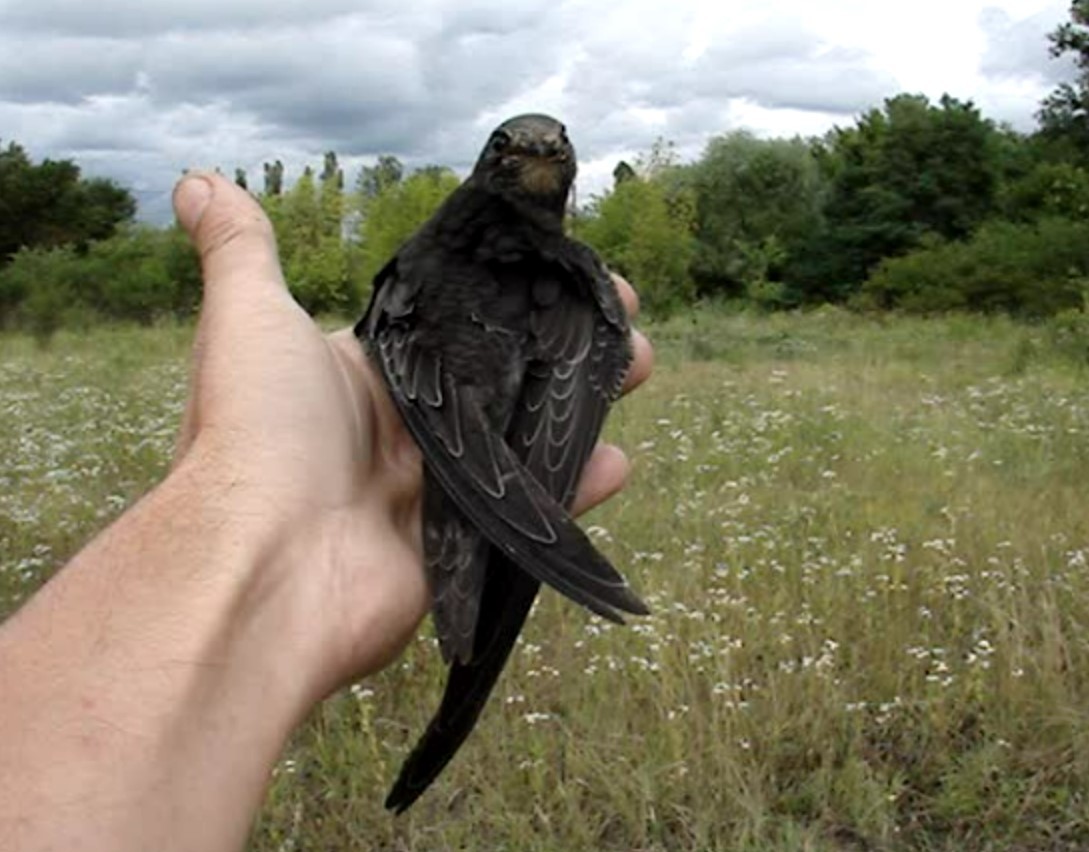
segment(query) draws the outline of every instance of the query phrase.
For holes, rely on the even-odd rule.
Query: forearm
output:
[[[290,617],[285,627],[276,603],[285,597],[261,586],[260,560],[273,544],[233,500],[230,487],[211,479],[206,465],[184,465],[90,545],[0,630],[0,849],[212,850],[241,848],[282,744],[306,708],[307,695],[290,677],[289,656],[273,649],[278,637],[290,645]]]

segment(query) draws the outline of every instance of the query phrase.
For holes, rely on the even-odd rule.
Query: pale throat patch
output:
[[[527,158],[524,162],[520,171],[519,182],[526,191],[538,194],[554,194],[560,187],[561,168],[554,162],[537,158]]]

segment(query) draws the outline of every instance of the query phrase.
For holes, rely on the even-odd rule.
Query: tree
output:
[[[612,172],[614,183],[614,189],[621,184],[629,180],[637,178],[637,174],[634,168],[624,160],[620,160]]]
[[[377,197],[387,188],[401,182],[404,175],[404,168],[399,159],[391,155],[380,155],[374,166],[366,166],[362,168],[357,180],[357,189],[364,206],[369,200]]]
[[[284,196],[282,206],[282,229],[277,234],[281,253],[289,256],[294,254],[302,247],[315,247],[322,230],[318,191],[315,183],[313,170],[307,165],[300,177]]]
[[[780,279],[784,266],[798,246],[821,226],[821,208],[827,193],[827,184],[809,146],[801,140],[762,140],[742,131],[711,139],[700,161],[688,171],[686,178],[695,191],[697,247],[692,271],[703,293],[736,295]]]
[[[1089,274],[1089,222],[1058,218],[1044,218],[1026,225],[996,220],[985,224],[968,240],[950,242],[930,237],[921,248],[902,256],[883,261],[863,286],[859,300],[862,305],[926,313],[959,310],[1008,313],[1036,318],[1083,305],[1084,282]]]
[[[339,167],[336,153],[331,151],[325,154],[320,181],[320,207],[321,231],[324,236],[335,236],[339,239],[345,212],[343,170]]]
[[[1042,162],[1027,174],[1003,187],[1002,196],[1003,213],[1011,220],[1024,222],[1053,217],[1089,220],[1089,170],[1067,162]]]
[[[93,242],[83,254],[68,246],[20,250],[0,273],[0,325],[15,325],[28,329],[44,342],[58,326],[82,326],[95,319],[135,321],[146,324],[165,315],[188,316],[196,311],[201,287],[199,261],[180,226],[162,229],[128,224],[107,239]]]
[[[264,175],[264,195],[267,197],[276,197],[281,195],[283,190],[284,166],[280,160],[277,160],[271,164],[267,162],[263,163]]]
[[[918,246],[927,234],[954,241],[967,237],[995,210],[999,168],[997,131],[972,105],[945,95],[936,107],[925,96],[904,94],[887,100],[883,110],[874,109],[862,116],[854,127],[834,130],[815,151],[832,188],[825,210],[826,228],[814,234],[805,250],[806,263],[794,269],[796,280],[814,297],[841,299],[852,294],[880,260],[903,254]]]
[[[1071,55],[1077,70],[1074,82],[1062,84],[1046,97],[1037,115],[1043,137],[1061,145],[1068,157],[1084,165],[1089,165],[1089,0],[1073,0],[1070,6],[1070,21],[1061,25],[1048,36],[1051,43],[1050,52],[1053,58]]]
[[[335,154],[326,156],[321,189],[316,185],[314,171],[308,165],[289,191],[281,196],[267,196],[261,200],[276,231],[279,250],[289,288],[302,307],[312,314],[353,311],[358,307],[358,299],[348,270],[348,250],[341,238],[340,223],[343,212],[343,200]]]
[[[631,279],[639,289],[643,303],[650,313],[661,315],[693,300],[695,288],[688,270],[694,253],[695,202],[692,191],[676,184],[673,174],[654,153],[640,163],[645,175],[640,175],[635,169],[608,194],[595,200],[586,214],[578,217],[575,235],[596,249],[611,268]]]
[[[49,247],[71,245],[84,252],[90,242],[108,238],[121,223],[131,220],[135,214],[136,202],[130,192],[107,179],[82,177],[79,167],[70,160],[45,160],[35,165],[24,149],[13,141],[0,151],[0,266],[21,248]]]

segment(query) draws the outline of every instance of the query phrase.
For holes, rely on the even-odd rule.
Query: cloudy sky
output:
[[[437,162],[465,171],[494,123],[519,111],[548,111],[565,120],[581,157],[580,191],[601,190],[617,160],[646,149],[658,136],[673,140],[684,157],[696,156],[710,136],[743,127],[762,135],[812,134],[826,131],[903,90],[975,100],[986,116],[1029,130],[1040,98],[1071,73],[1069,65],[1049,59],[1045,34],[1067,18],[1067,0],[919,0],[907,5],[860,0],[313,0],[96,0],[0,0],[0,139],[20,141],[34,157],[73,157],[91,174],[111,176],[136,191],[143,217],[160,222],[168,217],[170,188],[186,166],[245,167],[256,180],[264,160],[283,159],[290,181],[307,163],[319,165],[322,151],[337,150],[352,179],[359,166],[386,152],[413,166]]]

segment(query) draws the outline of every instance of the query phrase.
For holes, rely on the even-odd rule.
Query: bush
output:
[[[161,244],[161,233],[144,228],[138,228],[92,246],[87,257],[87,268],[84,273],[89,279],[89,285],[82,295],[97,311],[110,318],[135,321],[145,325],[149,324],[158,316],[170,313],[176,303],[175,286],[168,273]]]
[[[11,263],[0,272],[0,293],[11,296],[9,324],[26,329],[42,344],[47,343],[56,329],[69,324],[69,319],[81,310],[81,292],[86,286],[87,265],[85,260],[77,255],[73,248],[24,248],[12,258]]]
[[[668,187],[656,180],[634,177],[619,184],[613,192],[595,202],[588,217],[576,220],[575,235],[598,251],[610,268],[630,279],[639,291],[642,305],[653,315],[662,316],[695,300],[695,287],[689,269],[695,251],[694,212],[690,197],[684,190],[671,194]]]
[[[95,318],[125,320],[147,324],[164,315],[184,316],[193,313],[199,303],[201,277],[198,260],[181,230],[134,227],[93,245],[84,254],[70,247],[20,250],[0,273],[0,324],[30,329],[40,340],[47,340],[59,326],[83,326]]]
[[[919,313],[959,310],[1008,313],[1026,317],[1044,317],[1082,304],[1081,278],[1089,276],[1089,223],[1053,218],[1029,224],[994,222],[985,225],[967,242],[942,242],[932,238],[924,247],[905,256],[884,261],[864,284],[859,304],[864,307],[893,308]]]
[[[315,246],[299,246],[293,254],[285,260],[285,273],[293,296],[306,311],[312,315],[323,313],[352,313],[357,309],[359,301],[349,276],[347,247],[338,237],[321,236]]]
[[[1047,339],[1052,349],[1062,356],[1082,366],[1089,366],[1089,314],[1083,309],[1068,309],[1060,312],[1050,319],[1046,327]]]

